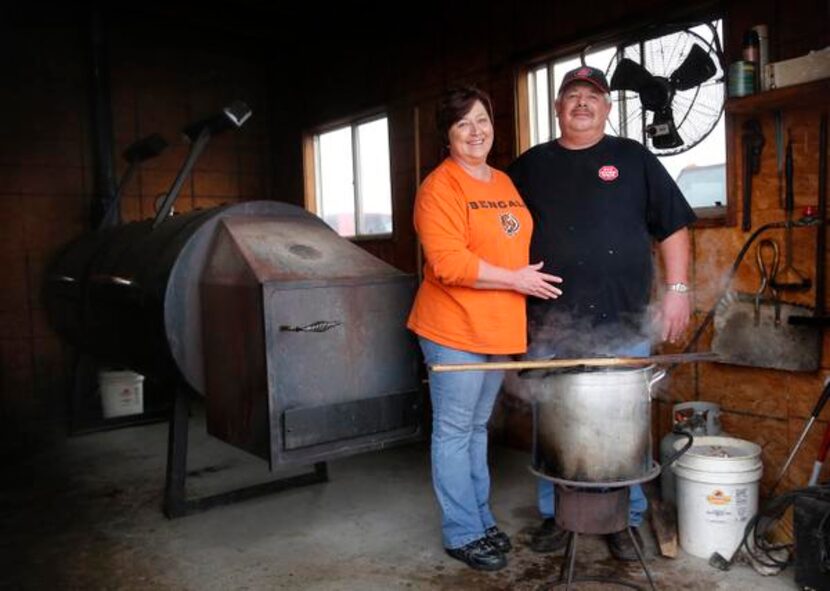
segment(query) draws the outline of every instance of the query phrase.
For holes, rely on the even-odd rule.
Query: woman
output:
[[[531,216],[507,175],[488,166],[486,160],[493,143],[492,106],[488,96],[476,88],[463,88],[451,91],[439,105],[437,120],[440,135],[450,155],[425,179],[416,197],[414,223],[425,254],[424,280],[418,292],[407,326],[417,334],[427,364],[483,362],[498,356],[525,352],[526,346],[525,295],[554,299],[562,292],[552,284],[562,281],[557,277],[540,272],[542,264],[527,265],[532,223]],[[441,509],[443,542],[448,554],[478,570],[498,570],[506,565],[505,553],[511,549],[509,537],[498,529],[489,507],[489,473],[487,463],[487,425],[504,372],[429,372],[430,392],[433,411],[432,458],[433,485]]]

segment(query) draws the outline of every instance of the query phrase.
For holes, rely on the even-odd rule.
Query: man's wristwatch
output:
[[[667,292],[669,291],[681,294],[687,294],[692,290],[686,283],[682,282],[677,282],[675,283],[671,283],[666,285]]]

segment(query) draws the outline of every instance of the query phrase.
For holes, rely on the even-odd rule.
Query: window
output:
[[[557,137],[558,133],[552,97],[556,96],[564,74],[582,63],[603,70],[610,79],[619,58],[625,57],[640,64],[656,75],[668,77],[671,73],[663,70],[677,67],[693,42],[705,49],[716,48],[719,52],[722,22],[718,20],[711,23],[704,23],[679,32],[673,32],[640,42],[609,45],[590,49],[581,54],[566,55],[529,68],[526,80],[527,131],[520,135],[520,146],[525,149]],[[693,208],[726,208],[726,180],[725,176],[726,142],[722,107],[724,95],[722,65],[717,63],[718,73],[701,86],[707,92],[699,92],[694,90],[678,92],[674,102],[675,119],[679,129],[678,106],[685,114],[682,124],[693,131],[688,135],[698,143],[675,150],[655,150],[663,165],[679,184]],[[632,138],[653,149],[647,128],[654,112],[641,109],[638,95],[630,91],[612,91],[613,104],[606,133]],[[695,128],[698,122],[707,129]]]
[[[393,232],[388,129],[387,117],[377,116],[313,135],[313,180],[312,187],[313,199],[307,197],[307,206],[320,217],[340,235],[346,237],[358,237],[388,235]]]

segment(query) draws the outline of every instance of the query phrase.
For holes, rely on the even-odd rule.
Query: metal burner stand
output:
[[[574,578],[575,557],[579,534],[608,534],[626,530],[631,539],[639,560],[652,591],[657,591],[644,558],[643,550],[639,545],[628,523],[630,485],[649,481],[660,475],[661,467],[657,462],[652,462],[652,468],[645,476],[627,481],[607,482],[584,482],[572,481],[551,476],[540,472],[531,467],[531,472],[539,477],[553,482],[556,486],[556,509],[554,517],[558,526],[570,532],[564,561],[555,588],[564,584],[567,591],[573,582],[606,582],[634,589],[644,589],[640,586],[624,580],[607,577],[588,577]]]

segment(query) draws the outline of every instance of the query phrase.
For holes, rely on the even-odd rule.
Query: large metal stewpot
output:
[[[587,482],[618,482],[641,480],[652,470],[651,409],[651,392],[653,385],[665,375],[664,371],[654,372],[654,365],[643,368],[561,372],[531,378],[534,397],[534,436],[533,465],[536,470],[546,475],[568,481]]]

